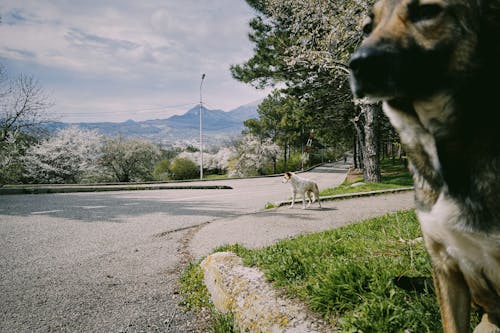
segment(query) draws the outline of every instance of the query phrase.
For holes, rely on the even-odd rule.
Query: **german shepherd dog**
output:
[[[363,29],[365,37],[358,50],[352,55],[349,65],[351,73],[351,87],[356,97],[383,101],[383,109],[397,131],[408,155],[416,189],[416,207],[426,246],[432,262],[434,283],[440,308],[444,332],[469,332],[471,303],[478,307],[483,314],[482,321],[473,332],[500,332],[500,88],[500,0],[382,0],[377,2]]]

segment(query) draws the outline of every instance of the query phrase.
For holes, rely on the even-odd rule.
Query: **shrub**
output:
[[[186,158],[175,158],[170,167],[170,170],[172,174],[172,179],[179,180],[192,179],[196,178],[199,174],[199,167],[192,161]]]
[[[155,180],[161,180],[159,181],[169,180],[170,178],[170,172],[169,170],[170,164],[169,160],[165,159],[163,159],[156,163],[156,164],[153,171],[153,176]]]
[[[280,172],[294,171],[298,171],[302,169],[301,153],[294,153],[289,157],[285,166],[284,160],[282,158],[277,161],[277,170]],[[309,165],[305,164],[304,166],[305,168]]]

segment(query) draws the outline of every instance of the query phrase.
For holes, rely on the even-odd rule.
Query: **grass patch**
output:
[[[402,164],[397,162],[393,162],[389,159],[384,159],[386,160],[381,161],[380,165],[381,169],[381,179],[382,183],[391,184],[402,186],[413,186],[413,179],[407,167]]]
[[[320,196],[324,196],[373,191],[378,190],[392,189],[404,187],[413,186],[413,180],[411,175],[405,166],[397,162],[393,163],[391,160],[387,159],[380,162],[381,171],[381,183],[362,183],[363,179],[362,174],[354,173],[349,174],[344,183],[334,188],[331,188],[321,191]]]
[[[250,250],[238,244],[219,247],[214,252],[231,251],[243,258],[245,265],[256,266],[264,272],[267,279],[289,296],[301,300],[341,332],[442,332],[439,310],[434,292],[431,287],[425,287],[419,292],[402,290],[393,283],[394,279],[401,276],[431,278],[431,266],[423,242],[418,240],[421,234],[415,212],[410,210],[387,215],[340,228],[281,241],[272,246],[256,250]],[[193,301],[186,301],[188,308],[196,309],[210,303],[202,282],[201,268],[197,265],[191,265],[183,283],[187,289],[181,291],[195,297]],[[232,326],[232,318],[215,314],[212,320],[213,332],[235,332]],[[475,327],[479,321],[479,316],[475,314],[470,327]]]
[[[218,174],[210,174],[208,175],[204,175],[204,180],[223,180],[228,179],[228,178],[227,174],[220,175]]]
[[[277,205],[276,204],[271,202],[267,202],[264,207],[266,209],[272,209],[277,207]]]
[[[433,291],[426,289],[420,293],[401,290],[392,283],[393,278],[400,276],[431,277],[431,268],[423,242],[409,242],[421,236],[420,228],[413,211],[406,211],[369,220],[365,222],[320,233],[302,236],[295,239],[282,241],[272,246],[263,249],[252,251],[236,245],[221,248],[218,250],[230,250],[242,257],[246,265],[257,266],[265,272],[266,277],[290,296],[298,298],[307,303],[312,310],[320,314],[343,332],[437,332],[441,330],[439,311]]]
[[[216,333],[240,333],[237,329],[233,327],[234,319],[231,314],[223,314],[217,311],[212,303],[207,289],[203,281],[203,271],[198,262],[189,265],[183,272],[179,280],[180,284],[180,292],[183,299],[181,304],[188,310],[198,313],[206,313],[209,319],[208,322],[202,323],[207,326],[206,331]]]
[[[182,305],[186,307],[188,310],[192,310],[198,312],[206,308],[210,308],[212,305],[208,292],[203,281],[203,271],[198,262],[192,263],[183,271],[179,280],[180,284],[180,292],[183,297]]]

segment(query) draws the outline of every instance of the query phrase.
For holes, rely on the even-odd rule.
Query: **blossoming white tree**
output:
[[[15,132],[9,132],[5,134],[3,141],[0,141],[0,184],[19,181],[22,175],[22,154],[25,148],[25,143],[19,139],[21,133]]]
[[[229,161],[237,157],[237,153],[235,150],[228,147],[222,147],[215,153],[203,153],[204,165],[204,169],[210,172],[224,172],[228,169]],[[200,164],[200,152],[192,152],[184,151],[177,156],[180,158],[186,158],[198,165]]]
[[[104,167],[112,174],[114,179],[120,182],[140,181],[153,180],[153,171],[155,163],[160,159],[161,154],[159,148],[149,141],[138,139],[133,139],[127,140],[120,137],[119,138],[107,139],[103,147],[102,155],[100,159],[100,164]]]
[[[217,153],[214,154],[210,164],[212,169],[222,171],[226,171],[228,168],[230,160],[235,159],[233,158],[237,157],[237,152],[233,149],[226,147],[222,147],[224,148],[219,149]]]
[[[26,172],[25,176],[33,182],[40,183],[75,183],[84,181],[90,178],[98,172],[98,166],[97,162],[100,157],[102,142],[102,138],[96,130],[86,130],[73,126],[59,131],[54,135],[29,148],[24,157],[24,161]]]
[[[238,147],[239,156],[229,173],[230,177],[238,176],[238,177],[258,175],[263,173],[263,168],[279,156],[280,152],[280,147],[274,143],[269,139],[262,141],[252,135],[245,135]]]

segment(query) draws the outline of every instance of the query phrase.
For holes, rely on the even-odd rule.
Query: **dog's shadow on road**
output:
[[[288,207],[279,207],[281,208],[270,210],[263,211],[256,213],[260,216],[265,217],[284,217],[291,220],[320,220],[324,217],[315,213],[317,212],[323,212],[334,211],[338,209],[334,207],[321,208],[319,207],[311,207],[304,210],[300,207],[295,207],[291,209]]]
[[[334,207],[311,207],[304,209],[303,209],[300,207],[295,207],[290,209],[291,208],[286,207],[284,210],[284,208],[279,209],[284,212],[286,208],[287,210],[288,208],[290,212],[295,211],[307,212],[308,211],[320,211],[318,212],[325,211],[334,211],[338,209]]]
[[[308,210],[323,211],[334,211],[338,209],[334,207],[325,207],[319,208],[320,207],[316,208],[308,208]]]

